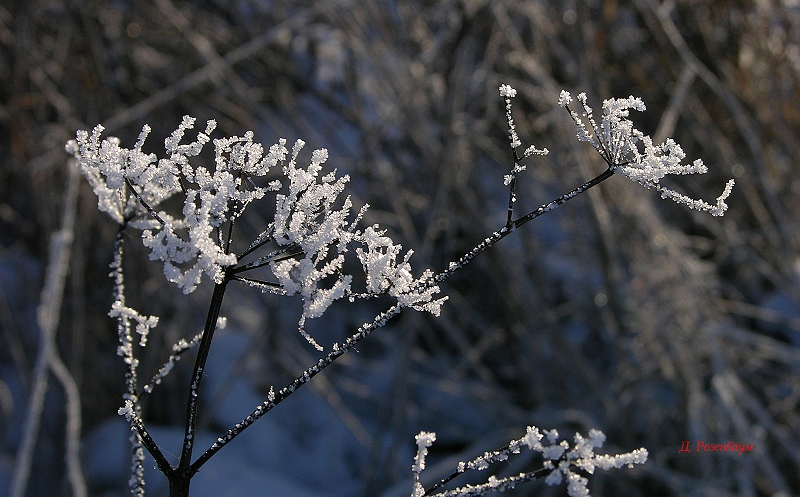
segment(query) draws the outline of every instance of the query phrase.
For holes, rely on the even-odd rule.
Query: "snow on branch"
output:
[[[541,431],[536,426],[529,426],[524,436],[511,442],[501,449],[485,453],[470,461],[458,463],[456,471],[426,491],[418,479],[425,466],[425,458],[429,448],[435,440],[435,433],[422,432],[416,437],[418,448],[417,455],[412,469],[415,479],[411,497],[430,495],[442,497],[455,497],[478,496],[510,489],[523,482],[543,478],[548,485],[557,485],[566,480],[569,497],[589,497],[587,484],[589,480],[578,471],[592,475],[597,469],[607,470],[625,466],[632,468],[634,464],[642,464],[646,462],[648,455],[647,449],[641,448],[628,453],[615,455],[600,455],[594,453],[594,449],[601,448],[606,439],[605,435],[599,430],[590,430],[587,438],[578,433],[574,434],[572,446],[566,440],[558,441],[559,435],[556,429]],[[451,490],[434,493],[439,488],[459,475],[469,470],[482,471],[488,469],[492,463],[504,461],[526,448],[539,453],[544,457],[542,467],[536,471],[500,478],[489,476],[486,482],[478,485],[467,485]]]
[[[499,88],[500,95],[504,98],[506,106],[506,116],[508,128],[510,145],[515,152],[515,161],[512,173],[504,177],[504,183],[507,187],[511,183],[516,174],[526,169],[525,165],[519,163],[519,158],[516,153],[516,149],[521,146],[521,142],[517,133],[512,114],[512,107],[511,98],[516,96],[517,90],[506,84],[502,84]],[[533,155],[545,155],[549,154],[548,148],[538,149],[532,145],[523,152],[524,159]]]

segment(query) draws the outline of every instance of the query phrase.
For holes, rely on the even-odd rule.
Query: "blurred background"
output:
[[[115,324],[107,315],[113,297],[109,270],[116,227],[97,207],[89,184],[74,179],[64,142],[100,122],[130,148],[145,122],[154,128],[145,150],[163,154],[161,143],[186,114],[219,122],[216,137],[252,131],[267,146],[283,137],[330,149],[329,167],[350,175],[354,203],[371,205],[363,225],[379,223],[413,255],[415,269],[441,269],[505,223],[507,192],[502,179],[513,166],[499,84],[515,86],[514,115],[523,146],[548,147],[551,155],[532,158],[517,183],[519,216],[599,174],[605,166],[591,147],[576,140],[573,122],[556,103],[561,89],[586,93],[596,110],[604,98],[641,96],[649,107],[634,122],[659,142],[670,136],[710,168],[706,175],[670,179],[666,186],[713,202],[731,176],[737,181],[724,218],[687,210],[618,176],[527,225],[441,285],[449,299],[440,318],[406,311],[271,412],[208,463],[192,484],[193,495],[409,495],[415,434],[422,430],[438,432],[423,481],[434,481],[463,461],[522,436],[527,425],[558,429],[564,439],[596,427],[608,435],[607,452],[649,449],[647,465],[595,474],[589,481],[593,495],[659,496],[800,495],[800,174],[800,4],[793,0],[675,1],[354,1],[15,0],[0,7],[0,496],[9,493],[36,388],[45,392],[26,482],[27,495],[72,495],[82,480],[91,496],[127,495],[129,428],[115,413],[122,403],[125,368],[117,354]],[[200,424],[209,444],[264,399],[271,385],[279,389],[319,357],[295,331],[299,302],[234,286],[222,306],[230,324],[214,342]],[[202,326],[210,295],[208,284],[187,298],[166,282],[133,235],[127,246],[128,303],[142,313],[162,317],[140,359],[143,378],[157,371],[178,339],[192,337]],[[168,456],[178,455],[191,359],[185,359],[146,402],[144,416]],[[308,330],[328,348],[386,307],[386,302],[339,303]],[[683,442],[753,444],[750,453],[680,451]],[[534,469],[540,461],[526,453],[493,468],[501,476]],[[566,489],[534,481],[508,495],[566,495]],[[242,231],[254,236],[267,225],[269,212],[253,210]],[[166,495],[166,480],[147,464],[149,495]],[[52,255],[60,245],[71,249],[59,267]],[[51,373],[36,372],[45,349]]]

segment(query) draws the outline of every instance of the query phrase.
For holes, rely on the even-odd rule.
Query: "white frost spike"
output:
[[[560,94],[558,102],[559,106],[564,107],[568,105],[572,102],[572,98],[569,92],[565,90],[562,90]]]
[[[512,116],[511,109],[512,107],[511,100],[517,93],[515,89],[508,85],[503,84],[499,88],[501,96],[505,97],[506,107],[506,115],[508,126],[509,138],[511,147],[514,149],[521,145]]]
[[[436,438],[436,434],[433,432],[427,432],[421,431],[415,438],[417,446],[417,452],[412,470],[413,471],[418,474],[425,469],[425,460],[428,452],[428,448],[431,447]]]
[[[318,165],[323,163],[327,161],[328,157],[328,150],[323,148],[323,149],[314,150],[312,154],[312,163]]]

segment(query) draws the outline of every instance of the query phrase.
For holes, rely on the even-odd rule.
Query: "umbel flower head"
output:
[[[577,126],[577,135],[579,140],[589,142],[598,152],[614,172],[620,173],[647,188],[658,190],[662,197],[687,205],[693,209],[708,212],[715,216],[722,216],[728,207],[725,201],[731,193],[734,185],[734,179],[728,181],[722,193],[713,205],[701,199],[693,199],[660,184],[660,180],[670,174],[702,174],[707,172],[707,168],[700,158],[689,164],[682,163],[686,156],[680,145],[670,138],[661,144],[654,144],[652,138],[635,128],[629,117],[631,110],[644,111],[646,107],[641,98],[631,96],[627,98],[604,100],[602,106],[602,117],[599,126],[594,117],[592,108],[587,104],[586,93],[580,93],[577,97],[584,111],[580,114],[569,107],[573,100],[569,92],[562,90],[559,99],[559,105],[567,109]],[[589,123],[588,128],[584,119]]]
[[[439,288],[429,283],[433,273],[427,271],[417,278],[413,278],[409,259],[413,251],[405,252],[375,225],[362,231],[355,228],[368,206],[351,216],[352,202],[349,196],[341,198],[349,176],[337,177],[336,171],[321,175],[321,170],[328,157],[327,149],[314,150],[307,168],[298,167],[297,160],[305,142],[298,139],[289,151],[283,138],[267,149],[253,141],[253,133],[213,140],[215,155],[213,168],[192,164],[191,160],[200,154],[217,124],[211,120],[192,143],[181,144],[186,131],[194,127],[195,119],[186,115],[179,126],[165,141],[165,157],[144,153],[142,149],[151,128],[144,126],[132,150],[121,147],[118,139],[111,137],[100,140],[103,126],[97,125],[91,133],[79,131],[76,139],[67,144],[67,151],[76,157],[79,167],[97,195],[99,208],[122,226],[142,229],[142,243],[151,250],[150,259],[162,261],[165,277],[188,293],[196,290],[204,275],[218,284],[227,279],[244,281],[267,291],[283,295],[301,295],[304,303],[298,329],[312,344],[319,347],[303,329],[306,319],[320,316],[334,301],[343,297],[368,297],[387,294],[395,298],[399,305],[438,314],[443,298],[433,299]],[[269,192],[275,195],[275,218],[240,256],[230,251],[231,225],[253,201],[264,198]],[[353,247],[368,282],[364,293],[351,291],[352,276],[343,273],[345,253]],[[259,280],[243,276],[249,271],[260,267],[270,267],[273,281]],[[239,258],[270,245],[275,249],[251,263],[243,264]],[[183,196],[181,212],[170,212],[160,208],[169,198]],[[278,165],[286,182],[265,179]]]

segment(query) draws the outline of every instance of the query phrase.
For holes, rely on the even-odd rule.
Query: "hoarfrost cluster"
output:
[[[368,206],[351,216],[353,205],[351,197],[342,195],[350,177],[337,175],[335,171],[320,175],[329,153],[326,149],[313,150],[308,167],[298,167],[298,157],[305,144],[298,139],[289,151],[284,138],[267,149],[253,140],[253,133],[213,140],[215,163],[213,168],[191,163],[210,141],[216,122],[208,121],[204,130],[191,143],[181,144],[187,131],[195,127],[195,119],[186,115],[179,126],[165,141],[166,155],[162,158],[142,150],[151,128],[144,126],[133,148],[125,149],[115,137],[100,139],[104,128],[98,124],[91,133],[79,130],[76,140],[67,143],[67,150],[75,156],[81,170],[98,197],[98,207],[121,225],[140,229],[143,244],[151,251],[149,259],[161,261],[167,279],[188,293],[193,292],[205,276],[218,285],[227,280],[239,280],[268,291],[284,295],[301,295],[304,303],[298,329],[311,343],[320,348],[304,329],[306,319],[319,317],[334,301],[344,297],[361,298],[387,294],[395,298],[400,305],[438,314],[444,298],[434,299],[439,287],[429,283],[433,273],[427,271],[414,279],[409,259],[414,251],[402,252],[402,248],[375,225],[360,231],[357,226]],[[269,192],[274,194],[275,218],[245,252],[239,255],[230,251],[232,224],[253,201],[263,199]],[[367,287],[363,293],[350,288],[354,277],[343,273],[345,254],[353,247],[366,276]],[[247,277],[247,271],[268,266],[275,280],[263,280]],[[182,195],[182,210],[178,213],[159,208],[170,198]],[[246,265],[239,262],[242,257],[269,245],[274,249]],[[271,172],[279,165],[284,179],[269,179],[279,176]]]
[[[615,455],[598,455],[593,450],[601,447],[607,438],[600,430],[591,429],[587,438],[578,433],[574,434],[572,446],[565,440],[559,441],[559,435],[556,429],[540,431],[536,426],[529,426],[524,436],[511,442],[503,448],[492,452],[487,452],[470,461],[458,463],[456,471],[426,492],[419,480],[419,475],[425,467],[425,460],[429,448],[435,440],[435,433],[421,432],[417,437],[417,453],[412,470],[415,476],[415,483],[410,497],[433,495],[441,497],[457,497],[476,496],[514,488],[517,484],[535,479],[543,478],[548,485],[559,485],[566,480],[569,497],[585,497],[590,495],[587,485],[588,479],[580,474],[576,469],[592,475],[596,469],[608,470],[613,468],[630,467],[647,462],[648,453],[646,449],[641,448],[628,453]],[[519,453],[526,447],[530,450],[540,453],[544,460],[541,468],[535,471],[501,478],[491,475],[484,484],[469,485],[437,493],[431,493],[455,476],[470,470],[482,471],[489,469],[491,464],[507,460],[512,456]]]
[[[147,340],[151,329],[157,326],[159,319],[155,316],[143,316],[133,309],[125,306],[119,300],[113,303],[108,316],[119,319],[119,321],[128,323],[132,320],[136,322],[135,329],[140,338],[139,345],[143,347],[147,344]],[[127,364],[132,364],[135,360],[132,348],[133,343],[130,339],[130,335],[127,333],[127,340],[124,340],[118,347],[118,355],[122,356]]]
[[[715,216],[722,216],[728,207],[725,201],[731,194],[734,183],[733,179],[728,181],[721,195],[711,204],[701,199],[694,199],[660,184],[660,180],[668,175],[704,174],[708,169],[700,158],[689,164],[682,163],[686,156],[681,146],[669,137],[662,144],[654,144],[652,138],[635,128],[629,117],[631,110],[643,111],[647,108],[641,98],[630,96],[626,98],[612,98],[603,101],[601,121],[599,125],[594,117],[593,110],[588,104],[586,93],[581,93],[576,97],[583,110],[580,114],[569,107],[573,100],[569,92],[562,90],[558,102],[560,106],[567,109],[576,125],[578,140],[590,143],[614,171],[620,173],[647,188],[659,191],[662,197],[688,206],[693,209],[708,212]]]

